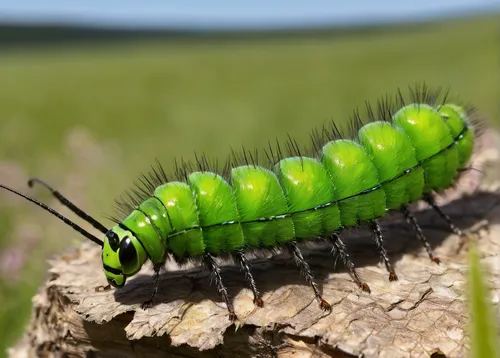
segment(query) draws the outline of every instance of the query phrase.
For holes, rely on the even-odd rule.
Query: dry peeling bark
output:
[[[234,300],[239,320],[233,325],[228,319],[226,309],[205,272],[196,267],[180,270],[172,266],[161,277],[160,291],[152,308],[144,311],[139,305],[149,298],[153,284],[149,266],[119,290],[95,290],[106,283],[101,267],[99,248],[86,244],[74,252],[52,261],[48,280],[33,299],[32,320],[22,340],[10,352],[11,357],[41,356],[134,357],[244,357],[248,356],[273,357],[352,357],[464,357],[468,348],[466,326],[468,319],[466,304],[466,248],[457,253],[459,238],[449,233],[436,214],[427,208],[421,208],[416,216],[443,264],[437,265],[430,261],[410,227],[404,223],[400,215],[393,215],[382,221],[387,247],[400,279],[396,282],[389,282],[387,273],[380,261],[369,231],[359,229],[342,234],[362,278],[371,286],[371,295],[359,290],[341,264],[337,265],[326,246],[317,245],[304,250],[323,292],[323,296],[333,305],[329,314],[320,310],[310,287],[304,283],[290,258],[280,255],[267,258],[256,258],[252,267],[258,287],[264,294],[265,308],[256,308],[239,268],[229,265],[223,268],[223,277]],[[480,230],[477,239],[483,262],[489,269],[489,280],[497,313],[500,294],[500,195],[496,190],[499,178],[499,143],[495,134],[488,132],[482,139],[481,149],[475,157],[473,167],[484,168],[487,177],[477,189],[479,172],[470,171],[457,187],[443,196],[442,207],[462,228],[477,228],[487,221],[489,230]]]

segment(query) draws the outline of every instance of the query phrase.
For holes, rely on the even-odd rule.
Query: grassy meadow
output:
[[[329,36],[267,39],[176,41],[133,41],[126,43],[6,50],[0,53],[0,182],[39,198],[68,214],[41,187],[29,190],[25,181],[32,176],[44,178],[107,225],[104,215],[113,213],[113,200],[158,158],[169,171],[175,156],[192,160],[194,151],[224,159],[230,147],[264,147],[269,139],[284,138],[288,133],[300,143],[306,143],[311,129],[332,119],[344,124],[356,107],[412,83],[425,81],[429,86],[450,87],[452,95],[476,106],[482,115],[494,123],[498,123],[500,75],[499,46],[499,16],[450,20],[406,28]],[[81,238],[69,228],[39,209],[4,192],[0,192],[0,355],[19,338],[31,312],[31,298],[46,276],[46,258],[81,242]]]

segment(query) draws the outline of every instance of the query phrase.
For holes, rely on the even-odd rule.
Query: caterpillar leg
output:
[[[326,310],[331,310],[331,305],[325,300],[323,298],[319,292],[317,285],[314,280],[314,276],[308,264],[305,260],[302,254],[295,241],[293,241],[285,245],[289,251],[293,256],[296,264],[299,268],[306,281],[310,284],[315,294],[315,296],[319,303],[321,309]]]
[[[146,309],[151,307],[153,302],[153,300],[156,295],[158,291],[159,285],[160,279],[159,281],[160,275],[160,270],[163,264],[159,264],[154,266],[154,287],[150,298],[141,305],[141,308],[145,310]]]
[[[425,195],[424,199],[439,215],[444,221],[446,221],[450,229],[457,235],[461,237],[466,237],[465,233],[460,229],[456,226],[454,224],[449,216],[441,210],[441,209],[437,204],[434,199],[431,195]]]
[[[218,292],[220,293],[224,300],[226,304],[229,314],[229,319],[234,322],[237,318],[235,313],[233,305],[228,296],[227,289],[224,284],[220,272],[220,268],[213,256],[209,253],[205,253],[203,256],[203,261],[206,266],[211,274],[211,278],[215,281],[217,288]]]
[[[370,227],[375,235],[374,237],[375,241],[385,265],[387,270],[389,271],[389,281],[397,281],[398,279],[397,275],[394,270],[391,264],[385,248],[383,242],[383,237],[380,226],[377,221],[373,220],[370,224]]]
[[[235,260],[240,266],[240,267],[244,272],[245,278],[251,289],[253,293],[254,297],[254,304],[259,307],[263,307],[264,303],[261,297],[260,293],[256,287],[255,281],[251,272],[249,263],[242,250],[238,250],[233,256]]]
[[[451,231],[455,234],[460,237],[459,245],[456,251],[458,254],[467,242],[470,237],[460,229],[454,224],[449,216],[445,213],[442,210],[437,204],[434,199],[431,195],[425,195],[424,199],[439,215],[448,225]]]
[[[406,220],[409,224],[412,224],[416,231],[418,238],[420,239],[424,246],[428,254],[429,258],[433,261],[438,264],[440,263],[440,259],[434,255],[434,254],[427,239],[424,234],[422,229],[419,225],[415,216],[411,213],[407,207],[408,206],[402,205],[401,210]]]
[[[355,269],[355,266],[350,257],[350,256],[346,250],[346,246],[345,245],[338,234],[334,232],[329,238],[333,245],[335,251],[337,251],[340,257],[344,264],[349,270],[356,283],[362,290],[366,292],[371,293],[371,291],[369,287],[366,283],[361,280]]]

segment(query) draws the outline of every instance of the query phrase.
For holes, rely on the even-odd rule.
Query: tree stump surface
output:
[[[443,262],[439,265],[431,262],[412,229],[398,213],[388,215],[381,223],[387,249],[400,280],[391,283],[368,230],[361,228],[340,233],[361,276],[371,289],[371,295],[361,291],[340,262],[330,252],[331,247],[325,244],[303,245],[303,252],[315,275],[324,297],[332,306],[331,313],[320,310],[311,289],[303,280],[292,259],[284,254],[257,256],[251,263],[258,289],[263,293],[264,308],[256,307],[239,268],[230,262],[222,268],[222,276],[233,299],[238,319],[235,323],[229,322],[226,308],[207,272],[196,266],[180,269],[170,262],[161,276],[160,289],[151,308],[144,310],[140,305],[149,298],[153,287],[152,268],[148,264],[121,289],[95,289],[107,285],[102,269],[100,250],[91,243],[86,243],[74,251],[51,260],[48,279],[33,299],[32,319],[23,338],[9,351],[10,357],[62,356],[111,357],[328,357],[464,357],[468,350],[467,325],[469,321],[466,303],[467,249],[458,250],[460,238],[450,233],[445,224],[434,211],[420,203],[413,210],[436,254]],[[474,154],[472,166],[484,172],[468,171],[455,188],[449,190],[440,197],[440,206],[462,229],[487,228],[476,231],[476,241],[482,256],[481,261],[488,269],[488,279],[498,314],[500,295],[500,244],[499,143],[496,133],[486,132],[480,139],[479,150]]]

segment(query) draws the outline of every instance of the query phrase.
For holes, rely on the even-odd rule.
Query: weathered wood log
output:
[[[10,352],[11,357],[59,356],[114,357],[244,357],[248,356],[269,357],[346,357],[362,355],[366,357],[463,357],[468,349],[467,331],[468,315],[466,304],[466,249],[458,250],[460,239],[450,233],[435,212],[424,206],[416,215],[437,255],[443,260],[441,266],[431,262],[411,228],[400,215],[394,214],[382,221],[387,247],[400,281],[390,282],[368,231],[360,229],[342,233],[350,253],[363,279],[371,287],[371,295],[361,291],[343,267],[337,267],[329,246],[322,244],[310,245],[304,251],[325,297],[332,305],[332,312],[321,311],[310,288],[303,281],[291,258],[280,254],[263,258],[258,256],[251,265],[257,284],[264,295],[265,307],[254,307],[251,293],[246,287],[242,273],[233,265],[224,266],[222,275],[234,300],[238,321],[233,324],[229,321],[225,306],[210,282],[206,272],[197,267],[180,269],[171,263],[162,275],[160,289],[153,307],[145,310],[140,305],[150,297],[153,284],[151,267],[147,267],[120,290],[95,290],[106,283],[101,266],[99,248],[86,243],[75,251],[52,260],[49,278],[33,299],[32,319],[23,338]],[[476,237],[483,261],[489,268],[489,280],[497,303],[500,296],[500,195],[496,190],[499,179],[499,143],[496,135],[489,132],[481,138],[481,149],[474,157],[473,167],[482,169],[488,174],[478,187],[478,178],[483,175],[477,171],[469,171],[457,187],[447,192],[441,201],[443,209],[463,229],[474,229],[487,222],[489,231],[480,230]]]

